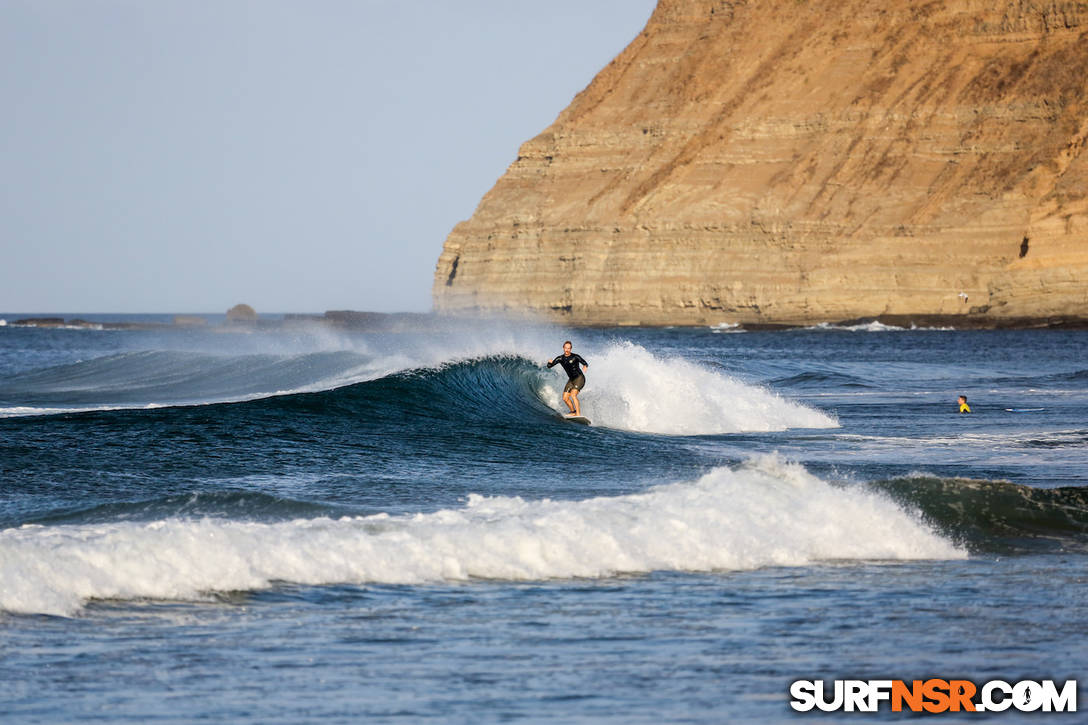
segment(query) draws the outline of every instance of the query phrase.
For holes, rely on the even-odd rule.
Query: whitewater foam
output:
[[[869,322],[849,325],[826,323],[826,322],[802,328],[806,330],[821,331],[828,330],[858,332],[891,332],[914,331],[955,331],[954,327],[919,327],[913,324],[909,327],[890,325],[874,320]]]
[[[882,495],[862,488],[838,488],[777,457],[764,457],[736,469],[720,468],[695,481],[660,485],[644,493],[575,501],[527,501],[520,498],[471,496],[464,507],[426,514],[312,519],[270,523],[209,519],[171,519],[139,524],[131,522],[47,527],[32,525],[0,531],[0,608],[10,612],[73,615],[90,599],[201,599],[211,592],[263,589],[280,580],[307,585],[384,583],[419,584],[490,579],[514,581],[606,577],[663,570],[687,572],[736,571],[772,566],[802,566],[830,560],[893,560],[965,558],[965,552],[931,531],[916,517]]]
[[[656,356],[641,346],[630,342],[616,342],[587,357],[590,363],[587,385],[580,398],[583,413],[597,425],[626,430],[671,435],[700,435],[778,431],[797,428],[831,428],[839,426],[834,418],[820,411],[783,398],[772,392],[680,358]],[[550,403],[560,398],[562,382],[558,376],[541,394]]]
[[[49,408],[26,406],[13,406],[11,407],[0,407],[0,418],[17,417],[24,417],[53,415],[73,412],[77,410],[72,408]]]

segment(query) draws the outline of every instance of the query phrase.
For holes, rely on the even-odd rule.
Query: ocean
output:
[[[1088,332],[907,330],[877,324],[759,332],[731,328],[579,329],[492,320],[425,332],[364,333],[302,323],[255,328],[112,329],[17,327],[15,315],[0,315],[0,712],[3,723],[125,722],[156,723],[555,722],[684,723],[862,722],[911,718],[910,713],[796,712],[790,705],[793,681],[965,679],[973,683],[1066,680],[1088,679]],[[543,367],[567,338],[590,364],[581,404],[589,427],[561,420],[563,370]],[[998,713],[944,712],[939,722],[1083,722],[1083,714],[1009,710]],[[957,414],[961,393],[974,412]]]

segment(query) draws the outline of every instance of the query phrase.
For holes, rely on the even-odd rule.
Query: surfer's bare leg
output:
[[[573,388],[570,392],[570,395],[573,401],[572,412],[577,416],[581,417],[580,406],[578,399],[578,395],[579,391],[577,388]]]
[[[567,391],[563,393],[563,399],[570,411],[570,413],[575,413],[577,409],[576,404],[576,397],[574,402],[572,404],[571,395],[571,391]]]

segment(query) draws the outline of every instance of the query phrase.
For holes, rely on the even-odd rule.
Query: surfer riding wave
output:
[[[563,354],[556,357],[546,363],[548,368],[552,368],[557,364],[561,365],[569,376],[563,392],[563,399],[573,416],[581,417],[581,413],[578,395],[585,385],[584,369],[588,369],[588,363],[579,355],[572,352],[572,343],[568,340],[563,343]]]

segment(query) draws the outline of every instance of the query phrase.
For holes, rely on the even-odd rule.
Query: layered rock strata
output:
[[[934,315],[979,320],[1088,316],[1088,0],[979,2],[972,0],[751,0],[661,0],[642,33],[581,92],[548,129],[522,146],[514,163],[482,200],[471,218],[453,228],[438,261],[432,294],[436,311],[532,312],[580,324],[807,323],[879,316]]]

